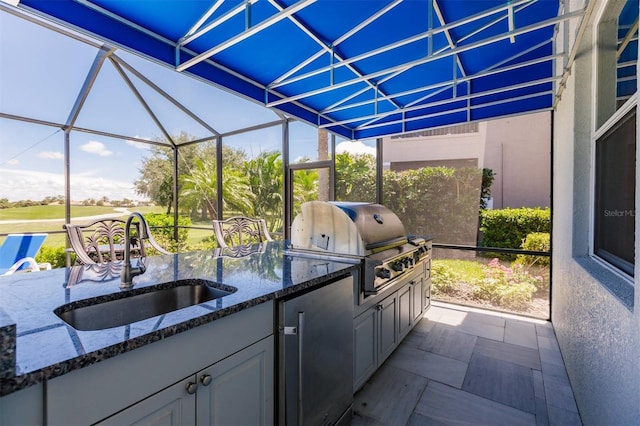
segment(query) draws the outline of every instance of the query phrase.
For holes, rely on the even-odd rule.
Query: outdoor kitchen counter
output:
[[[351,273],[357,266],[351,263],[291,255],[285,251],[285,242],[279,241],[260,246],[263,250],[241,258],[215,257],[214,250],[153,257],[147,259],[145,273],[134,278],[134,289],[184,279],[198,278],[237,288],[236,293],[204,303],[124,326],[95,331],[78,331],[67,324],[53,312],[59,306],[85,299],[99,297],[107,301],[119,293],[121,263],[85,266],[0,277],[0,396],[4,396],[32,385],[96,363],[100,361],[216,320],[264,302],[290,295]]]

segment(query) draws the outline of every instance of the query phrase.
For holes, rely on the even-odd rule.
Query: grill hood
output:
[[[303,204],[301,213],[297,215],[292,224],[291,239],[292,248],[307,250],[320,250],[340,254],[360,256],[366,256],[408,243],[404,226],[397,215],[383,205],[370,203],[312,201]]]

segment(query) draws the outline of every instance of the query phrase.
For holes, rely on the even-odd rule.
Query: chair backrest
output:
[[[25,258],[35,258],[35,257],[42,246],[48,234],[44,233],[37,233],[35,234],[10,234],[9,233],[0,247],[0,272],[9,269],[18,261]],[[26,263],[24,267],[28,266]]]
[[[236,216],[225,220],[213,220],[214,233],[219,247],[226,247],[239,246],[269,241],[273,241],[268,231],[265,219],[257,219],[240,216]]]
[[[257,253],[261,254],[266,252],[266,242],[262,242],[264,243],[260,243],[249,245],[242,245],[227,247],[219,247],[214,249],[214,258],[222,257],[227,258],[241,258],[250,256]]]
[[[126,221],[116,218],[108,218],[95,221],[85,225],[66,224],[62,226],[67,232],[71,247],[76,255],[76,264],[96,264],[123,260],[124,256],[125,230]],[[136,236],[141,235],[139,222],[133,222],[130,254],[132,258],[147,256],[144,240]],[[164,255],[169,253],[163,249],[150,237],[148,241],[153,248]]]

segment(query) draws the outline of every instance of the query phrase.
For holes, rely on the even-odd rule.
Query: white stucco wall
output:
[[[624,284],[623,279],[589,257],[589,217],[591,205],[590,193],[592,108],[594,99],[592,95],[591,34],[586,32],[583,44],[554,117],[553,209],[552,266],[552,320],[581,416],[584,424],[603,425],[640,425],[640,361],[639,316],[637,312],[640,306],[639,291],[635,292],[635,309],[627,307],[609,288]],[[638,235],[636,231],[636,247],[638,247]],[[636,271],[640,270],[636,259]]]

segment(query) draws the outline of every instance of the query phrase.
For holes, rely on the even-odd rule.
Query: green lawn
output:
[[[61,247],[66,245],[66,233],[63,229],[64,219],[64,206],[51,205],[49,206],[37,206],[20,208],[0,209],[0,220],[29,220],[29,222],[10,224],[0,223],[0,234],[45,232],[49,234],[43,246],[54,247]],[[72,218],[78,218],[112,213],[114,217],[126,218],[125,214],[115,211],[113,207],[87,206],[72,206],[71,211]],[[200,227],[205,229],[190,229],[187,241],[187,246],[196,246],[205,239],[213,237],[213,230],[211,220],[193,222],[192,226]],[[165,213],[164,207],[131,207],[128,211],[137,211],[144,214],[151,213]],[[5,238],[0,236],[0,244]],[[73,220],[82,223],[83,219]]]
[[[63,219],[65,215],[65,207],[62,205],[47,205],[43,206],[22,207],[17,207],[4,209],[0,209],[0,221],[5,220],[40,220]],[[71,206],[71,217],[78,217],[108,214],[113,213],[115,218],[124,214],[109,206]],[[159,213],[164,211],[163,207],[132,207],[127,209],[130,211],[138,211],[142,213]]]
[[[66,234],[61,226],[65,223],[64,216],[64,206],[60,205],[49,205],[45,206],[38,206],[4,209],[0,209],[0,221],[7,220],[28,220],[34,222],[29,222],[10,224],[4,224],[0,223],[0,234],[31,232],[45,232],[49,234],[44,244],[46,246],[55,247],[64,246]],[[113,217],[126,217],[127,215],[113,209],[113,207],[101,206],[71,206],[71,218],[79,218],[89,216],[108,214],[113,214]],[[130,207],[128,211],[137,211],[144,214],[149,213],[164,213],[164,207]],[[0,240],[5,239],[0,236]]]
[[[465,282],[470,282],[482,280],[485,276],[485,272],[482,262],[458,259],[434,259],[433,262],[440,264],[456,272]]]
[[[211,221],[198,221],[196,222],[192,222],[192,226],[202,227],[208,229],[190,229],[188,238],[187,239],[187,245],[194,245],[200,243],[204,239],[209,237],[213,237],[213,229]]]

